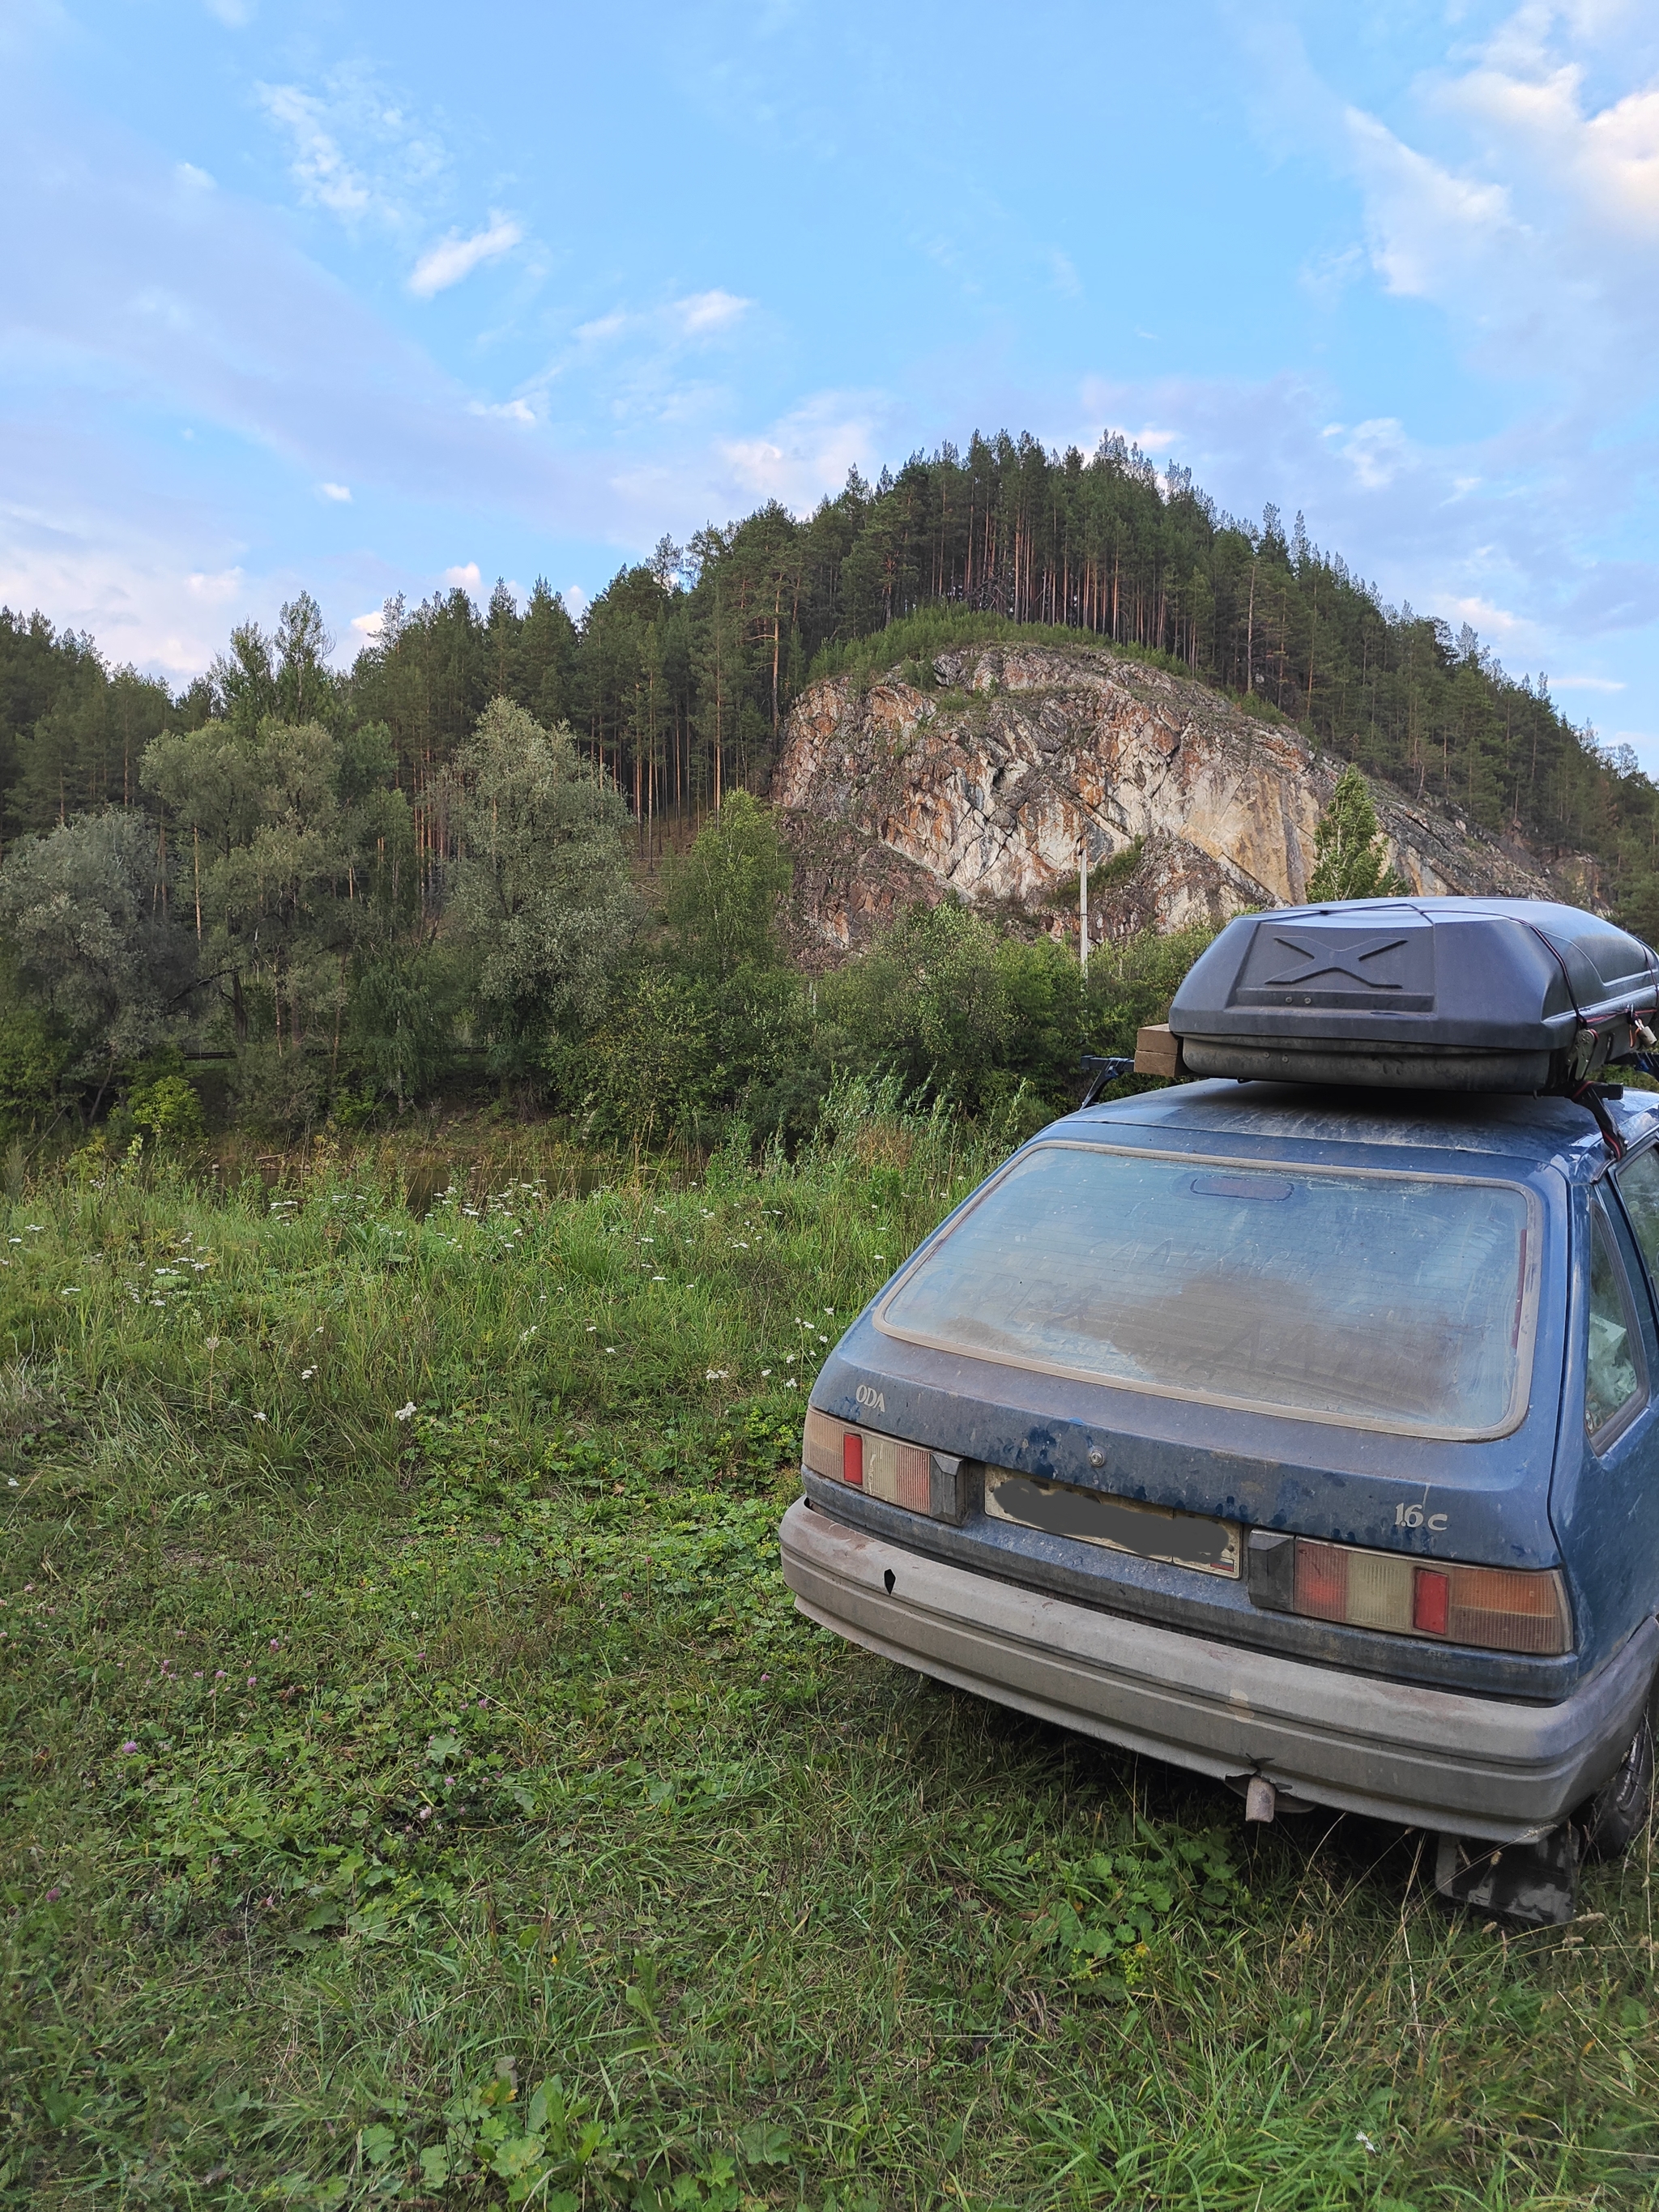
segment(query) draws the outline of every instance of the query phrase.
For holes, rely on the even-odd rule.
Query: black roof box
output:
[[[1231,922],[1196,963],[1176,994],[1169,1018],[1186,1074],[1478,1091],[1571,1091],[1613,1062],[1651,1048],[1659,998],[1659,957],[1643,942],[1587,911],[1546,902],[1505,898],[1437,897],[1346,902],[1242,916]]]

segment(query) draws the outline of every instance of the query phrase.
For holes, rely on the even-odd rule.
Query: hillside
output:
[[[349,672],[337,668],[320,608],[299,592],[270,632],[245,623],[210,667],[176,700],[161,682],[106,666],[93,640],[0,608],[0,836],[43,830],[87,808],[147,805],[135,771],[149,738],[222,718],[245,736],[265,719],[321,721],[339,737],[371,728],[409,802],[425,894],[438,895],[445,859],[447,769],[491,697],[509,697],[548,726],[568,720],[586,755],[623,793],[646,852],[677,817],[700,818],[733,785],[759,791],[775,775],[792,708],[823,678],[994,643],[1097,643],[1195,679],[1217,696],[1265,703],[1327,750],[1497,838],[1523,837],[1540,856],[1589,855],[1595,902],[1659,935],[1659,793],[1627,747],[1608,746],[1564,714],[1541,672],[1508,672],[1474,634],[1384,600],[1343,558],[1268,507],[1259,525],[1227,515],[1188,478],[1107,437],[1091,456],[1000,435],[918,455],[797,518],[775,503],[622,569],[576,619],[544,581],[522,599],[501,582],[482,605],[457,587],[411,607],[393,598]]]
[[[948,894],[1053,928],[1075,913],[1079,843],[1086,838],[1095,890],[1094,935],[1217,922],[1239,908],[1300,902],[1310,867],[1315,826],[1340,768],[1286,723],[1263,721],[1205,684],[1094,647],[994,645],[950,650],[870,678],[848,673],[810,684],[789,714],[773,788],[797,867],[795,912],[803,955],[819,966],[860,945],[903,906]],[[1570,862],[1547,866],[1519,841],[1500,842],[1457,815],[1412,799],[1379,781],[1374,789],[1392,864],[1419,891],[1584,897],[1590,888]]]

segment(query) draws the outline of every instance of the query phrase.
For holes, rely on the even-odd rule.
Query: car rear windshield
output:
[[[907,1340],[1028,1368],[1182,1398],[1425,1436],[1468,1437],[1501,1434],[1518,1423],[1528,1400],[1537,1245],[1531,1198],[1519,1185],[1481,1179],[1256,1166],[1056,1141],[1022,1152],[893,1289],[877,1316],[878,1328]]]

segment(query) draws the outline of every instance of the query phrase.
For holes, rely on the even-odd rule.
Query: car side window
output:
[[[1659,1292],[1659,1146],[1650,1146],[1623,1164],[1617,1173],[1618,1188],[1651,1283]]]
[[[1639,1331],[1636,1324],[1625,1273],[1607,1223],[1599,1206],[1592,1205],[1590,1285],[1585,1384],[1585,1423],[1593,1446],[1598,1452],[1611,1443],[1633,1418],[1645,1397],[1646,1382]]]

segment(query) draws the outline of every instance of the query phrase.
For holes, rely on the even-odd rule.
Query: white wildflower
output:
[[[416,1411],[415,1402],[410,1401],[394,1413],[393,1418],[399,1422],[405,1422],[413,1418]]]
[[[252,1416],[256,1422],[264,1423],[267,1421],[267,1416],[264,1412],[257,1411]]]
[[[729,1379],[728,1370],[708,1369],[705,1375],[705,1381]]]
[[[307,1366],[301,1370],[301,1381],[307,1381],[313,1378],[318,1370],[315,1366]]]

